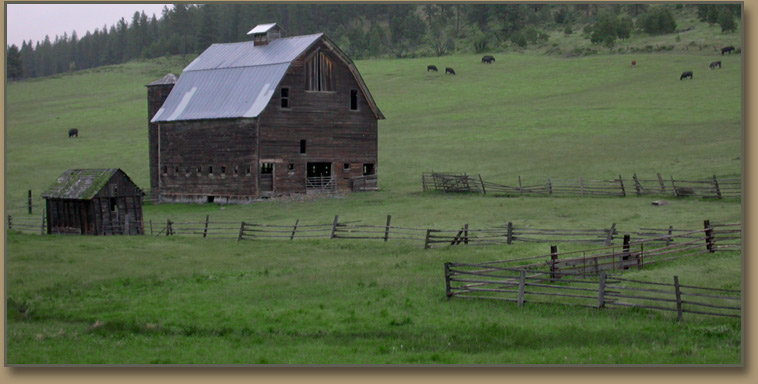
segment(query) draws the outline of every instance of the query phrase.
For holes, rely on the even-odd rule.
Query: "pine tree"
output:
[[[23,67],[22,58],[18,47],[14,44],[7,48],[6,53],[6,64],[7,62],[6,77],[8,79],[20,79],[23,75]]]

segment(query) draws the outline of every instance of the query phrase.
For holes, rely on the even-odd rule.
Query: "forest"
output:
[[[510,47],[525,49],[531,45],[546,42],[549,38],[546,30],[559,30],[566,34],[578,33],[598,46],[611,47],[634,34],[664,34],[678,32],[672,13],[688,7],[696,8],[699,20],[719,25],[723,33],[732,33],[737,30],[741,12],[741,4],[471,4],[431,3],[421,4],[216,4],[205,4],[177,4],[164,8],[160,16],[136,12],[130,20],[122,19],[115,24],[89,31],[82,37],[73,32],[35,42],[25,40],[21,47],[10,45],[6,47],[7,79],[14,80],[33,78],[127,62],[136,59],[148,59],[170,55],[192,55],[200,53],[212,44],[245,41],[250,38],[245,34],[257,24],[276,22],[291,36],[324,32],[353,59],[440,56],[457,52],[488,52]]]

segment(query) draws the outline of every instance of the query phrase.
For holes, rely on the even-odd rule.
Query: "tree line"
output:
[[[550,36],[544,31],[550,28],[565,28],[565,34],[573,33],[577,25],[584,26],[584,35],[594,43],[612,46],[616,40],[628,38],[634,33],[660,34],[676,32],[672,10],[694,7],[700,20],[720,25],[724,32],[735,32],[742,7],[738,4],[658,4],[428,4],[219,4],[177,4],[164,8],[159,18],[138,12],[128,22],[124,17],[114,25],[99,28],[80,36],[74,32],[36,42],[24,41],[21,47],[12,44],[6,48],[7,79],[16,79],[40,77],[66,72],[170,55],[198,54],[214,43],[225,43],[251,40],[246,33],[257,24],[276,22],[286,31],[287,36],[324,32],[354,59],[385,57],[441,56],[462,49],[481,53],[510,43],[522,47],[547,41]]]

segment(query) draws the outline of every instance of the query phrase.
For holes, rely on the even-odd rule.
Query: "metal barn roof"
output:
[[[162,122],[188,120],[234,118],[253,118],[259,116],[270,100],[276,87],[284,76],[291,63],[320,38],[323,34],[309,35],[277,39],[265,46],[254,46],[254,42],[248,42],[225,44],[214,44],[187,66],[163,105],[150,122]]]
[[[148,87],[153,86],[166,85],[175,84],[177,80],[177,76],[171,73],[168,73],[163,77],[159,79],[154,81],[147,85]]]
[[[117,168],[109,169],[73,169],[65,171],[48,190],[42,194],[42,198],[85,200],[93,199],[97,194],[110,180],[117,172],[124,172]],[[129,179],[125,173],[123,174]]]

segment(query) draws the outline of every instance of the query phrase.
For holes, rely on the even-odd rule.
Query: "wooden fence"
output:
[[[673,276],[673,283],[666,283],[625,279],[618,275],[609,275],[604,271],[595,279],[583,279],[576,276],[567,276],[556,282],[555,276],[550,272],[492,265],[456,263],[445,263],[446,298],[491,299],[517,303],[520,307],[526,303],[537,303],[581,306],[600,309],[631,307],[676,312],[678,321],[682,321],[684,313],[691,314],[741,318],[741,291],[732,290],[693,286],[680,284],[678,276]]]
[[[465,173],[450,173],[428,172],[422,174],[422,187],[424,191],[434,190],[446,193],[475,193],[505,196],[596,196],[615,197],[652,195],[680,197],[694,196],[706,199],[713,198],[741,198],[742,180],[735,178],[726,178],[718,179],[715,174],[712,179],[702,180],[676,180],[670,176],[670,182],[665,182],[659,172],[656,179],[639,179],[635,173],[631,179],[624,179],[620,174],[618,179],[608,180],[586,180],[582,177],[575,179],[557,179],[547,178],[544,183],[530,184],[524,185],[521,176],[518,177],[518,185],[511,186],[484,181],[481,175],[472,176]]]

